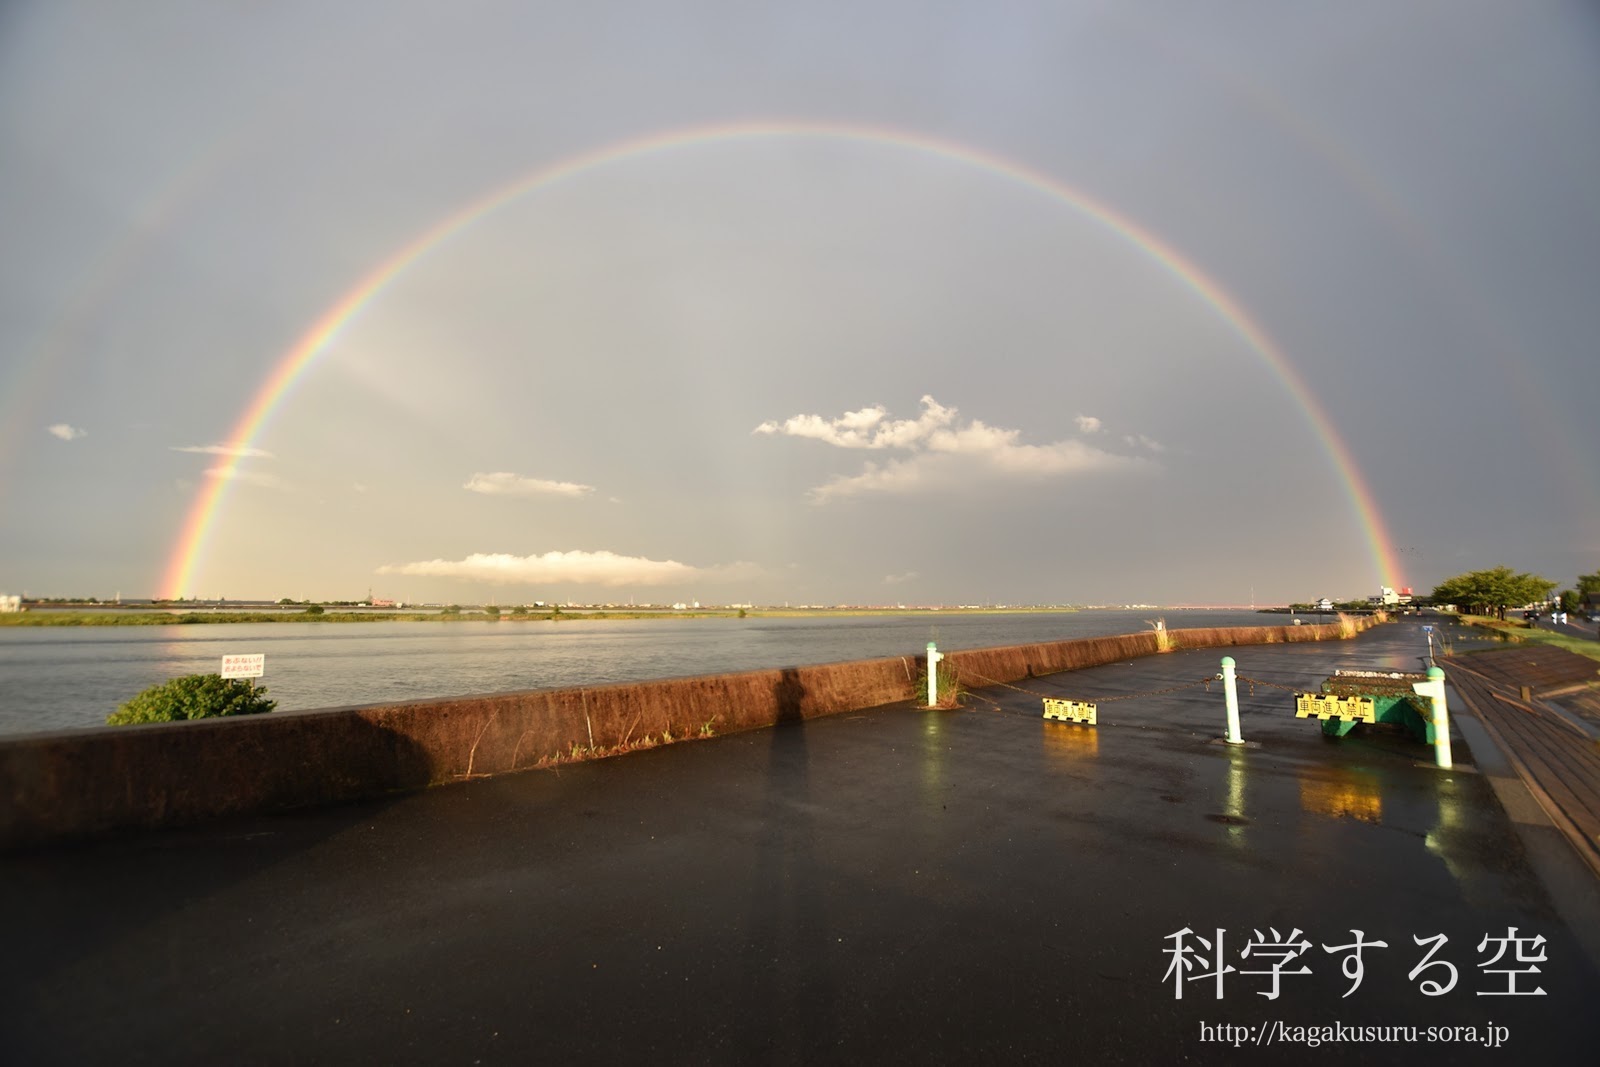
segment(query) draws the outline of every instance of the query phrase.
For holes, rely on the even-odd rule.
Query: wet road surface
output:
[[[1221,684],[1103,703],[1097,728],[1041,721],[1041,695],[1091,700],[1151,692],[1207,678],[1230,653],[1243,677],[1311,689],[1336,666],[1417,670],[1421,630],[1401,622],[1345,642],[1176,653],[979,691],[958,712],[884,708],[347,807],[0,856],[0,902],[7,926],[0,972],[0,1059],[21,1063],[947,1062],[1084,1059],[1088,1062],[1428,1061],[1590,1063],[1600,976],[1557,909],[1461,733],[1453,773],[1431,767],[1432,749],[1377,729],[1326,742],[1282,689],[1240,686],[1244,748],[1224,746]],[[1177,997],[1172,936],[1183,930],[1190,976]],[[1260,942],[1304,939],[1308,951],[1287,959]],[[1348,949],[1365,940],[1359,987]],[[1328,1039],[1316,1052],[1290,1039]]]

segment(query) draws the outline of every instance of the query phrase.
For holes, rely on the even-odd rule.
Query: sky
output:
[[[12,0],[0,21],[0,591],[40,596],[387,599],[459,603],[1246,604],[1368,597],[1385,584],[1425,591],[1458,572],[1507,564],[1568,586],[1600,561],[1600,14],[1582,3],[805,3],[109,3]]]

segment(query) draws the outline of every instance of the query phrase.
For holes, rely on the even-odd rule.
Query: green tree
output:
[[[501,613],[501,609],[495,605],[489,605],[483,609],[486,615],[493,617],[498,617]]]
[[[1600,595],[1600,570],[1592,574],[1580,575],[1577,580],[1577,592],[1581,595]]]
[[[263,713],[272,711],[276,702],[266,698],[266,688],[253,685],[250,679],[225,679],[216,673],[180,677],[147,689],[124,704],[107,718],[108,725],[124,725]]]
[[[1455,576],[1435,587],[1431,595],[1434,602],[1441,604],[1452,603],[1474,614],[1495,614],[1504,619],[1506,607],[1546,600],[1556,583],[1535,575],[1512,572],[1509,567],[1501,566],[1487,570],[1475,571]]]

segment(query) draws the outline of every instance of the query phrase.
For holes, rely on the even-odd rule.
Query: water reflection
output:
[[[1438,801],[1438,823],[1425,835],[1425,844],[1429,851],[1441,860],[1458,883],[1466,884],[1471,841],[1464,810],[1465,806],[1458,794],[1458,787],[1453,778],[1443,778],[1435,794]]]
[[[945,737],[945,714],[936,710],[923,712],[923,748],[922,781],[924,800],[930,804],[942,803],[948,747]]]
[[[1228,817],[1224,823],[1229,844],[1242,850],[1247,844],[1247,818],[1245,814],[1245,783],[1248,769],[1246,749],[1228,744],[1225,748],[1228,757],[1227,790],[1223,813]]]
[[[1303,773],[1299,780],[1300,800],[1303,811],[1332,818],[1348,817],[1376,825],[1382,823],[1383,807],[1379,778],[1370,772],[1342,767],[1322,767],[1311,773]]]
[[[1099,736],[1097,727],[1072,723],[1045,722],[1043,726],[1043,741],[1045,754],[1050,761],[1064,766],[1073,765],[1073,769],[1084,770],[1083,761],[1095,759],[1099,754]]]
[[[1459,784],[1452,777],[1438,776],[1432,789],[1391,791],[1387,824],[1416,832],[1432,824],[1422,835],[1428,852],[1442,861],[1452,878],[1471,893],[1475,838],[1466,818],[1466,803]],[[1384,777],[1377,772],[1345,767],[1321,766],[1301,769],[1298,781],[1301,807],[1306,813],[1331,818],[1350,818],[1373,826],[1385,824]]]

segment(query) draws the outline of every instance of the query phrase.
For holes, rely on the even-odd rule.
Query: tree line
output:
[[[1552,595],[1559,583],[1534,574],[1512,571],[1510,567],[1500,566],[1485,570],[1472,571],[1449,578],[1434,588],[1430,598],[1437,604],[1454,604],[1471,614],[1504,616],[1507,608],[1552,601]],[[1575,588],[1564,590],[1558,598],[1562,610],[1576,611],[1585,597],[1600,598],[1600,570],[1593,574],[1579,575]]]

